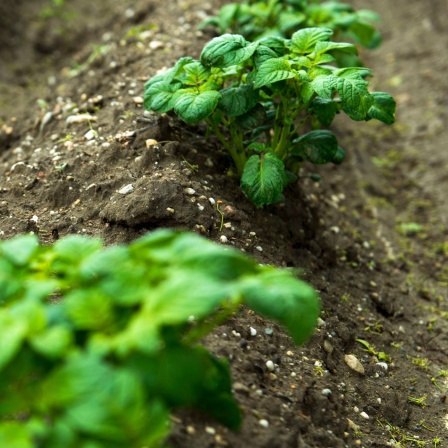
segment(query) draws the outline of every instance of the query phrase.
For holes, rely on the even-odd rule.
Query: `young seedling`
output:
[[[282,198],[282,193],[287,184],[296,180],[303,162],[310,162],[314,164],[341,163],[345,154],[332,131],[317,128],[330,125],[337,114],[343,112],[355,121],[376,119],[388,124],[394,123],[395,101],[388,93],[368,91],[369,83],[365,78],[371,74],[368,69],[355,67],[339,69],[332,65],[335,51],[351,54],[358,54],[353,44],[329,42],[333,31],[326,28],[308,28],[297,31],[290,39],[278,37],[268,37],[252,43],[240,35],[225,34],[210,41],[203,50],[199,61],[189,57],[181,58],[171,69],[150,79],[145,85],[144,105],[146,109],[161,113],[173,111],[185,122],[192,125],[204,121],[231,155],[244,193],[258,206],[275,203]]]
[[[374,356],[380,361],[391,362],[391,357],[386,353],[382,351],[376,351],[374,347],[368,342],[364,340],[360,339],[356,339],[356,342],[360,343],[364,348],[365,351]]]

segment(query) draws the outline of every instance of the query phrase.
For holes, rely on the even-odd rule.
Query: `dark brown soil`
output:
[[[362,57],[375,74],[374,88],[392,93],[398,101],[397,124],[390,128],[376,123],[349,123],[340,116],[333,126],[349,156],[341,167],[306,167],[298,183],[287,191],[286,203],[258,210],[241,194],[237,181],[226,175],[231,162],[216,140],[206,137],[203,126],[189,127],[172,116],[148,115],[156,125],[132,141],[124,133],[141,127],[143,83],[158,71],[173,64],[180,56],[198,56],[203,45],[213,35],[196,31],[198,23],[226,2],[138,0],[132,2],[76,0],[46,19],[38,14],[47,3],[4,0],[0,9],[0,236],[4,239],[26,232],[36,232],[45,244],[72,232],[104,237],[107,243],[128,242],[157,227],[174,227],[198,232],[217,242],[225,234],[229,243],[265,263],[302,268],[306,279],[320,291],[323,312],[316,333],[306,346],[296,348],[280,327],[244,309],[204,341],[214,354],[230,359],[235,393],[246,418],[239,433],[231,432],[202,416],[181,411],[173,417],[174,429],[170,442],[174,447],[301,448],[448,446],[448,294],[448,133],[448,59],[446,55],[448,16],[445,0],[353,1],[357,8],[373,8],[382,15],[383,46]],[[366,371],[358,374],[346,365],[345,355],[354,354]],[[69,124],[68,117],[82,111],[95,117],[88,121]],[[378,354],[368,353],[356,339],[367,340]],[[273,376],[265,366],[270,359],[278,366]],[[310,172],[323,175],[320,184],[309,180]],[[131,184],[134,191],[123,195],[119,190]],[[379,352],[386,352],[392,360],[380,361]],[[159,142],[148,148],[144,142],[150,138]],[[224,214],[224,227],[220,232],[221,210]],[[258,331],[251,337],[250,327]],[[259,424],[267,419],[268,427]]]

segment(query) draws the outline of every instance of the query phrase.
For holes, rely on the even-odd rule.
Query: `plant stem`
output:
[[[247,159],[244,151],[242,138],[230,123],[230,130],[232,135],[232,139],[230,141],[226,139],[219,129],[219,127],[213,123],[211,119],[206,119],[207,124],[209,125],[213,133],[217,136],[219,140],[223,145],[229,152],[235,164],[237,171],[238,178],[242,176],[243,169]],[[232,143],[236,143],[235,147]]]
[[[289,141],[291,134],[291,130],[290,132],[291,125],[287,124],[282,127],[282,128],[279,141],[278,142],[274,149],[275,154],[281,159],[283,160],[287,154],[287,145]]]

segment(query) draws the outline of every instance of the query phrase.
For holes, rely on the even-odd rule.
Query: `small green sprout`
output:
[[[417,404],[419,406],[423,408],[426,407],[427,404],[425,403],[427,396],[425,393],[423,396],[419,398],[410,396],[409,398],[408,396],[408,401],[411,403]]]
[[[374,347],[368,342],[362,339],[354,339],[363,346],[365,351],[374,356],[380,361],[389,362],[391,362],[391,357],[386,353],[382,351],[376,351]]]
[[[426,371],[429,370],[429,366],[431,362],[426,358],[412,357],[411,358],[411,362],[412,364],[417,366],[421,369]]]
[[[380,334],[384,331],[384,327],[379,321],[375,322],[375,323],[364,328],[364,331],[369,332],[376,334]]]

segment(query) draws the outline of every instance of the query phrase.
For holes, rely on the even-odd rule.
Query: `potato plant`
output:
[[[276,36],[290,38],[299,28],[320,27],[330,28],[334,31],[333,40],[349,40],[360,46],[371,49],[379,47],[382,37],[373,24],[379,20],[379,15],[369,10],[356,10],[349,4],[337,1],[303,0],[272,0],[266,1],[246,0],[241,2],[225,4],[219,11],[217,16],[208,18],[202,22],[201,29],[211,26],[218,30],[221,34],[230,32],[243,35],[247,40],[256,40],[269,36]],[[356,55],[339,53],[336,55],[339,66],[352,65],[362,65]]]
[[[241,414],[231,392],[231,380],[226,360],[216,358],[197,342],[243,304],[285,325],[296,344],[303,343],[313,331],[319,312],[319,304],[315,290],[295,277],[292,271],[262,266],[235,250],[228,250],[193,234],[162,230],[147,235],[129,245],[103,247],[100,239],[71,235],[48,247],[40,246],[35,236],[22,236],[0,243],[0,446],[28,448],[161,448],[169,432],[169,413],[180,407],[196,407],[234,430],[240,425]]]
[[[354,44],[330,41],[333,31],[328,28],[305,28],[294,33],[290,39],[279,37],[266,37],[252,43],[240,35],[226,34],[212,39],[204,48],[198,61],[188,57],[181,58],[171,69],[150,79],[145,85],[144,105],[146,109],[162,113],[173,111],[187,124],[195,124],[204,120],[232,157],[244,192],[257,206],[274,203],[280,200],[287,184],[296,179],[303,162],[307,161],[315,164],[340,163],[345,155],[332,132],[321,128],[330,126],[337,114],[343,112],[355,121],[376,119],[388,124],[395,122],[395,100],[385,92],[371,92],[366,78],[372,74],[368,68],[354,67],[338,68],[333,65],[335,51],[356,55],[357,50]]]

